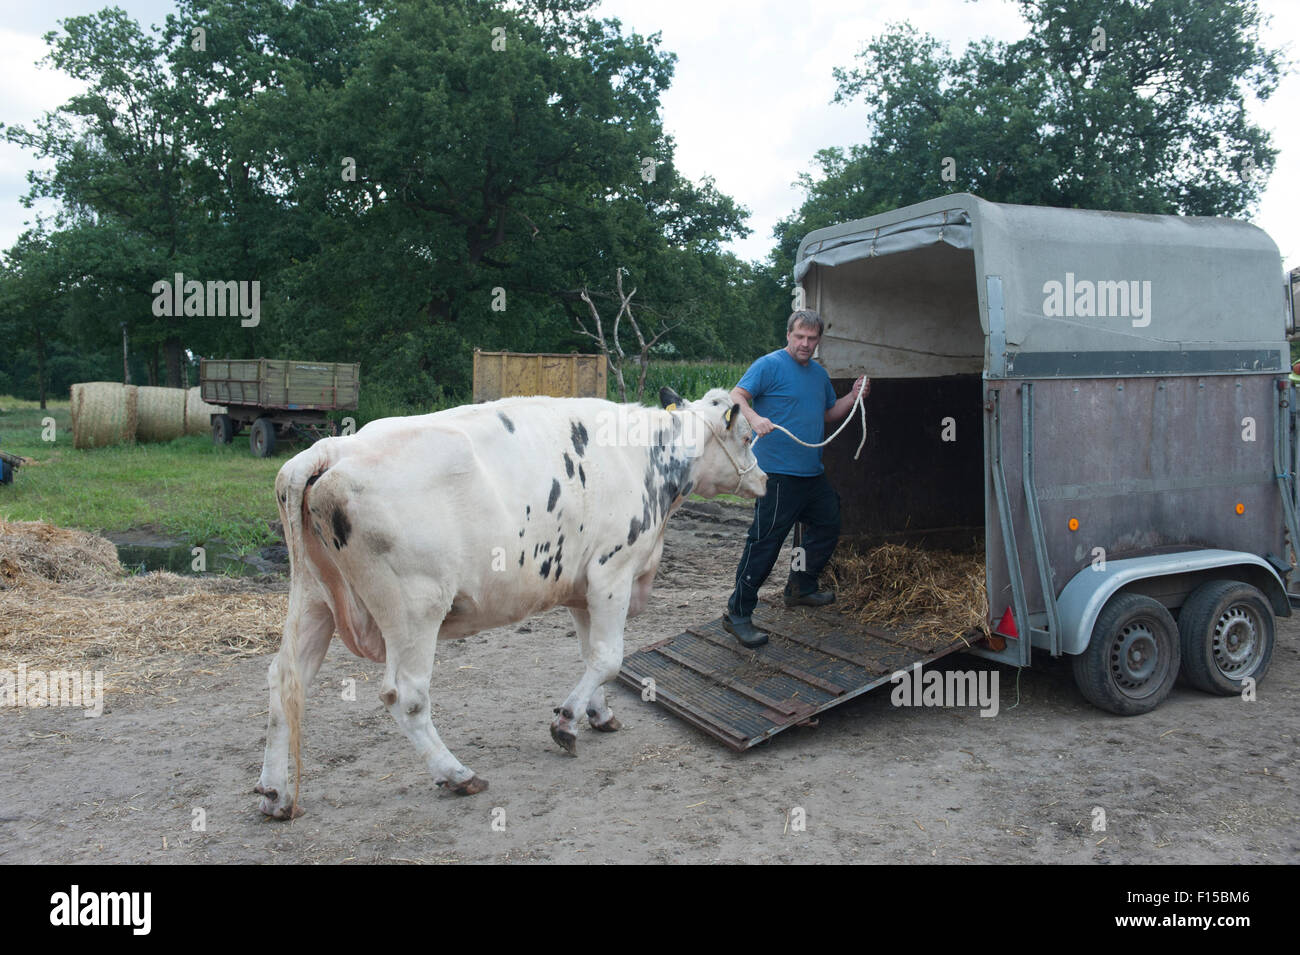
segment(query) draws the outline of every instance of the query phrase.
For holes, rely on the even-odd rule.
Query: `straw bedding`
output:
[[[230,662],[276,650],[287,608],[287,582],[278,578],[244,579],[192,578],[159,571],[138,577],[124,576],[112,543],[94,535],[37,522],[0,522],[0,669],[12,669],[25,662],[29,669],[104,669],[106,690],[129,694],[182,681],[200,667],[224,659]]]
[[[885,544],[861,552],[842,544],[828,567],[825,578],[835,586],[837,610],[862,623],[907,630],[909,639],[920,639],[941,645],[972,630],[988,635],[985,567],[982,553],[961,553]]]

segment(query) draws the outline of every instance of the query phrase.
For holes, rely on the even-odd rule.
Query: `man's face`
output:
[[[787,349],[794,358],[801,364],[808,364],[820,340],[821,336],[816,327],[797,322],[787,334]]]

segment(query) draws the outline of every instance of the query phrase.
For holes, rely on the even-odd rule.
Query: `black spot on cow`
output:
[[[573,462],[568,453],[564,452],[563,458],[567,475],[570,479],[574,476],[575,471]]]
[[[509,433],[515,433],[515,427],[511,419],[502,412],[498,411],[497,415]]]
[[[530,515],[531,509],[530,505],[526,505],[526,520],[530,519]]]
[[[519,536],[522,538],[523,537],[525,532],[523,528],[521,528],[519,532]]]
[[[638,518],[632,517],[630,522],[627,540],[628,547],[634,544],[641,531],[644,529],[644,526]]]
[[[540,542],[535,544],[533,557],[536,559],[540,548]]]
[[[332,525],[334,533],[336,550],[346,545],[352,530],[349,519],[341,507],[336,507],[333,512],[332,519]]]
[[[558,479],[554,479],[548,500],[547,511],[550,512],[554,509],[560,495],[560,486]]]
[[[323,469],[312,474],[306,481],[306,487],[311,487],[319,479],[326,469]]]
[[[519,559],[519,566],[523,566],[525,558],[525,554],[521,551]]]
[[[562,571],[562,567],[559,562],[557,554],[556,572],[555,577],[556,581],[558,581],[561,575]]]
[[[602,565],[612,558],[614,554],[621,550],[623,545],[617,545],[610,551],[599,558],[599,563]]]
[[[550,550],[551,544],[549,541],[541,544],[541,553],[548,553]]]
[[[557,552],[557,556],[562,546],[564,539],[564,535],[560,534],[556,542]]]
[[[580,525],[579,529],[580,533],[583,531],[584,526],[581,522]]]
[[[585,448],[589,440],[588,433],[584,425],[580,421],[571,420],[571,440],[576,454],[581,458],[585,453]]]
[[[550,568],[553,560],[549,557],[540,565],[539,574],[542,578],[546,578],[549,574]]]
[[[580,464],[578,468],[578,473],[583,487],[585,488],[586,482],[585,473],[582,466]]]

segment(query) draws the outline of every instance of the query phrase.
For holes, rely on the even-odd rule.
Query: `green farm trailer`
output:
[[[258,358],[241,360],[203,359],[200,364],[201,396],[205,402],[227,406],[227,412],[211,415],[213,440],[216,444],[229,443],[246,425],[249,429],[251,450],[255,456],[268,457],[274,453],[277,440],[294,436],[316,439],[335,433],[336,429],[328,420],[328,412],[357,409],[359,395],[359,364]]]

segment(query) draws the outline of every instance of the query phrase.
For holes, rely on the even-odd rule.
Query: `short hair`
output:
[[[801,324],[815,327],[820,338],[824,331],[824,321],[815,310],[805,308],[792,312],[787,323],[787,333],[792,332],[796,324]]]

